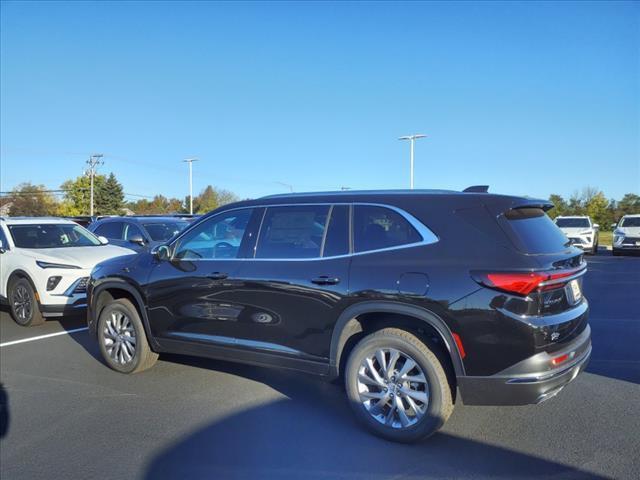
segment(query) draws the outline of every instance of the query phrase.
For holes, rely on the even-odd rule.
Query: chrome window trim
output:
[[[414,216],[402,209],[388,204],[362,202],[310,202],[308,203],[287,203],[268,205],[263,204],[238,207],[226,210],[210,217],[203,221],[203,223],[211,220],[221,215],[225,215],[236,210],[255,209],[264,208],[253,249],[253,257],[239,258],[184,259],[177,259],[181,261],[197,262],[202,261],[273,261],[277,262],[288,261],[319,261],[344,258],[416,247],[433,244],[439,242],[439,237],[425,225]],[[291,258],[255,258],[259,237],[268,207],[316,206],[320,205],[335,206],[344,205],[350,208],[350,231],[351,253],[325,257]],[[387,208],[401,215],[418,233],[422,237],[422,241],[360,252],[354,252],[354,242],[353,224],[355,212],[354,206],[370,206]],[[185,234],[193,229],[188,229],[180,234],[171,245],[173,259],[174,248]]]

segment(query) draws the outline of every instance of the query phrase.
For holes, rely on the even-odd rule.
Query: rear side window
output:
[[[363,252],[417,243],[423,240],[414,227],[400,214],[388,208],[376,206],[356,205],[354,209],[354,247],[356,252]]]
[[[122,240],[123,226],[124,226],[123,222],[108,222],[98,226],[94,231],[95,235],[102,236],[111,239]]]
[[[520,250],[530,253],[554,253],[563,250],[568,244],[568,240],[562,232],[546,214],[542,209],[536,208],[521,208],[509,210],[504,214],[508,227],[517,241]]]
[[[262,258],[282,259],[287,258],[313,258],[320,257],[329,213],[329,206],[323,205],[272,207],[267,209],[260,231],[255,257]]]

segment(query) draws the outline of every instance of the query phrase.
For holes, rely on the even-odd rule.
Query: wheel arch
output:
[[[130,300],[140,315],[146,335],[151,346],[156,350],[157,343],[151,333],[147,312],[142,294],[137,287],[123,280],[114,279],[103,282],[93,288],[91,297],[90,314],[88,320],[88,325],[92,335],[97,335],[97,320],[102,310],[110,300],[122,298],[126,298]]]
[[[464,365],[453,336],[447,324],[436,314],[426,309],[412,305],[401,304],[393,302],[374,301],[356,304],[346,309],[338,319],[332,333],[330,351],[330,366],[332,375],[337,376],[341,374],[346,359],[344,353],[349,351],[359,339],[367,330],[367,324],[371,318],[381,318],[395,316],[395,318],[401,317],[413,322],[413,326],[422,326],[435,333],[444,346],[443,352],[450,358],[453,374],[457,377],[465,375]],[[380,326],[384,326],[384,322],[378,322]]]
[[[30,274],[26,271],[20,268],[16,268],[8,277],[6,282],[5,289],[7,295],[7,299],[9,299],[9,287],[14,280],[20,278],[25,278],[30,284],[34,291],[36,295],[36,299],[40,305],[40,296],[37,288]]]

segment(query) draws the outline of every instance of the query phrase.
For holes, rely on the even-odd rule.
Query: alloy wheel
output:
[[[358,370],[357,387],[361,403],[371,416],[383,425],[397,429],[407,428],[417,423],[426,413],[429,402],[429,391],[427,379],[422,369],[411,356],[399,350],[392,348],[382,348],[364,358]]]
[[[130,319],[126,313],[119,311],[113,311],[106,320],[103,332],[105,349],[110,358],[116,363],[124,365],[128,364],[133,361],[136,351],[136,338],[135,329]]]
[[[31,318],[32,314],[32,300],[30,295],[27,289],[24,285],[18,285],[15,289],[13,295],[13,308],[16,316],[20,322],[27,322]]]

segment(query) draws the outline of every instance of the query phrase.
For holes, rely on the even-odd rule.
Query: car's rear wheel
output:
[[[17,278],[10,283],[9,290],[9,300],[11,315],[15,322],[22,326],[34,326],[42,324],[45,320],[41,313],[39,303],[37,299],[35,291],[28,279],[24,278]]]
[[[105,361],[110,368],[122,373],[136,373],[147,369],[153,366],[158,358],[158,354],[152,351],[149,345],[143,325],[138,312],[134,305],[126,298],[112,300],[101,312],[98,321],[98,340],[101,353]]]
[[[439,429],[449,417],[453,409],[452,393],[443,365],[432,350],[413,334],[399,329],[387,328],[368,335],[355,346],[348,359],[345,374],[345,385],[352,409],[360,422],[374,433],[389,440],[401,442],[411,442],[427,437]]]

